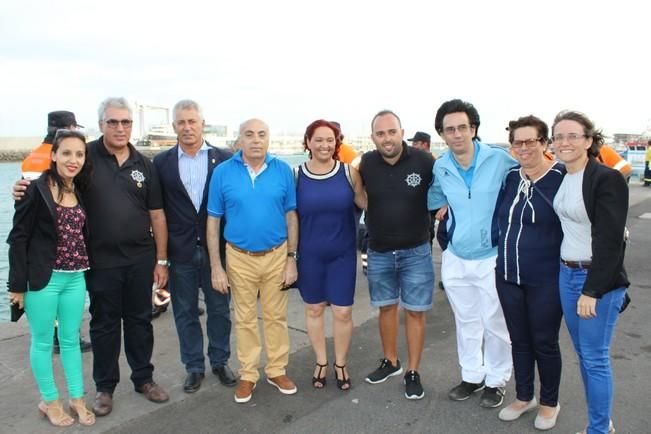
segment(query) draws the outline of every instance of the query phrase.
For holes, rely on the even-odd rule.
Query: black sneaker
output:
[[[490,387],[486,386],[484,390],[480,399],[480,406],[486,408],[495,408],[501,406],[503,402],[505,394],[505,387]]]
[[[404,377],[405,391],[405,396],[407,399],[416,400],[424,398],[424,391],[420,380],[420,376],[417,371],[409,370]]]
[[[381,383],[385,381],[390,377],[395,376],[402,374],[403,370],[400,364],[400,360],[397,360],[397,366],[393,366],[393,365],[390,361],[386,359],[382,359],[379,367],[374,371],[366,377],[365,381],[371,384],[376,384]]]
[[[470,383],[463,380],[459,385],[455,386],[448,394],[449,399],[456,401],[462,401],[467,399],[474,393],[484,389],[485,385],[483,381],[480,383]]]

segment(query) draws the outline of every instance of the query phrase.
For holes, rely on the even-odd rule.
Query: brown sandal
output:
[[[44,418],[47,417],[50,423],[55,426],[64,427],[73,425],[75,421],[69,414],[65,412],[64,408],[60,400],[55,400],[48,403],[41,401],[38,405],[39,415]]]
[[[85,402],[83,398],[76,399],[71,399],[69,402],[70,413],[74,416],[77,416],[80,424],[87,426],[91,426],[95,424],[95,414],[88,409]]]

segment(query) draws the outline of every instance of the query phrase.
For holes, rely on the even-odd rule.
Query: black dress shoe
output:
[[[188,373],[183,386],[184,392],[189,393],[193,393],[199,390],[201,386],[202,381],[204,378],[204,373]]]
[[[227,364],[222,366],[212,368],[212,372],[218,377],[221,384],[228,387],[234,387],[237,383],[237,378]]]

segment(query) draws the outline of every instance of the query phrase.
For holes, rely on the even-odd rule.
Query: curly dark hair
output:
[[[509,143],[513,143],[514,137],[514,131],[519,128],[528,127],[532,127],[536,129],[538,136],[543,144],[546,144],[549,140],[549,129],[546,123],[539,118],[533,115],[529,115],[521,117],[516,120],[509,121],[507,129],[509,132]]]
[[[479,140],[478,131],[480,124],[480,117],[476,108],[472,104],[459,99],[454,99],[444,102],[438,109],[435,116],[435,128],[438,134],[441,135],[443,131],[443,120],[445,116],[449,114],[462,112],[467,114],[471,126],[475,126],[475,134],[473,138]]]

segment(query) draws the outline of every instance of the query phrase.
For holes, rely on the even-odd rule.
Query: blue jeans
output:
[[[434,273],[431,252],[431,243],[426,243],[414,248],[384,252],[378,252],[368,248],[368,277],[371,305],[375,307],[382,307],[399,303],[404,308],[411,311],[425,311],[431,309],[434,285]]]
[[[606,293],[602,298],[597,300],[596,309],[597,317],[590,319],[582,319],[577,316],[577,302],[587,276],[587,269],[574,269],[561,264],[560,268],[559,283],[562,307],[567,327],[575,348],[578,357],[588,409],[589,423],[587,429],[587,434],[607,433],[611,413],[613,393],[613,384],[609,352],[609,348],[620,309],[624,300],[625,288],[619,288]]]
[[[212,367],[219,367],[226,364],[230,356],[230,339],[231,325],[229,305],[230,297],[214,290],[211,283],[211,272],[208,254],[204,247],[197,246],[191,262],[185,263],[172,262],[170,266],[169,285],[174,316],[180,346],[181,360],[184,364],[188,373],[201,373],[205,372],[204,357],[204,343],[203,334],[198,312],[198,295],[199,287],[203,289],[207,319],[206,324],[208,339],[208,357]]]

